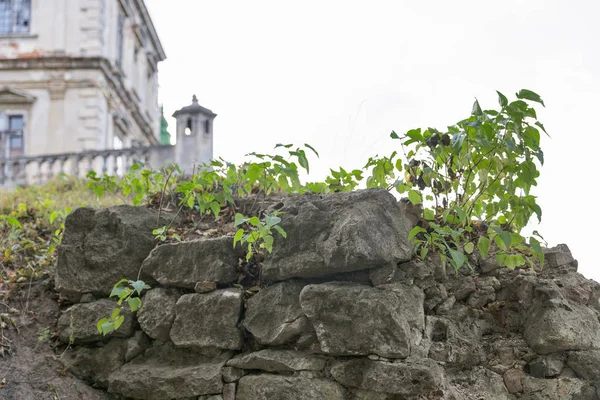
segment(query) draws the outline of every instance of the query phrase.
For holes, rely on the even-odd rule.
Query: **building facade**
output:
[[[158,89],[157,66],[166,56],[143,0],[0,0],[0,149],[0,158],[124,148],[160,144],[161,115],[157,97]]]

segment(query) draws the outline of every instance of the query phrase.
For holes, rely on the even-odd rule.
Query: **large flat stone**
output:
[[[323,352],[332,355],[363,355],[376,354],[380,356],[392,358],[404,358],[410,356],[412,339],[411,327],[423,329],[422,293],[418,294],[406,286],[403,292],[400,286],[394,286],[393,291],[352,283],[338,282],[332,283],[309,285],[301,291],[300,302],[303,310],[314,327]],[[420,316],[412,311],[420,309]]]
[[[108,295],[116,282],[124,278],[136,280],[142,263],[156,244],[152,231],[157,225],[157,211],[148,208],[128,206],[117,206],[104,209],[80,208],[72,212],[65,221],[65,230],[62,242],[58,249],[58,255],[56,271],[56,288],[63,297],[76,301],[85,293],[92,293],[98,295]],[[163,213],[158,224],[167,224],[173,216]],[[142,279],[148,282],[153,279],[142,272]]]
[[[242,308],[243,300],[241,289],[225,289],[203,294],[186,294],[180,297],[176,304],[176,317],[170,332],[171,339],[176,346],[185,347],[208,347],[224,349],[240,349],[243,343],[242,333],[237,326]]]
[[[59,318],[58,323],[59,339],[64,343],[70,343],[75,344],[95,342],[105,339],[97,330],[97,323],[100,319],[110,317],[114,309],[120,307],[115,300],[109,299],[102,299],[95,302],[76,304],[64,311]],[[128,337],[134,334],[134,319],[127,305],[123,305],[121,313],[125,318],[118,330],[112,332],[107,336],[114,337]]]
[[[255,352],[238,356],[227,362],[227,365],[241,369],[260,370],[271,372],[284,372],[301,371],[305,370],[310,371],[320,371],[325,367],[326,361],[326,357],[293,350],[282,350],[266,349]]]
[[[409,396],[424,396],[442,387],[444,383],[444,371],[436,362],[426,359],[390,363],[362,358],[336,363],[331,370],[331,375],[344,386],[379,392]]]
[[[259,344],[277,346],[292,342],[302,335],[314,331],[303,312],[299,300],[300,294],[305,284],[294,280],[281,282],[265,287],[247,301],[247,307],[243,324]]]
[[[287,231],[287,239],[275,240],[272,253],[265,261],[263,268],[263,277],[268,280],[282,280],[294,277],[316,277],[378,267],[409,260],[412,254],[412,246],[408,240],[408,234],[412,227],[412,223],[393,196],[385,190],[371,189],[347,193],[337,193],[325,195],[310,195],[290,197],[283,200],[283,206],[277,210],[283,212],[281,226]]]
[[[295,399],[310,400],[345,400],[344,390],[338,383],[322,379],[312,379],[301,377],[284,376],[280,375],[261,374],[245,376],[240,379],[238,386],[236,400],[291,400]]]
[[[237,277],[237,267],[239,258],[244,254],[240,247],[233,249],[233,238],[227,236],[213,239],[203,239],[162,245],[154,249],[144,261],[142,269],[163,285],[193,289],[197,282],[209,281],[224,284],[234,282]]]
[[[163,341],[169,340],[169,334],[175,318],[176,308],[176,303],[181,294],[177,290],[162,288],[150,289],[144,296],[142,306],[138,311],[137,315],[140,326],[145,333],[152,338]]]
[[[108,379],[109,384],[108,391],[128,398],[150,400],[166,400],[221,393],[223,388],[221,369],[230,355],[226,354],[213,358],[208,358],[187,349],[176,349],[169,345],[151,347],[146,352],[110,375]]]
[[[600,324],[597,314],[587,307],[575,303],[557,302],[547,302],[534,304],[530,310],[525,325],[523,335],[528,345],[539,354],[547,354],[560,351],[571,350],[581,350],[600,349]]]

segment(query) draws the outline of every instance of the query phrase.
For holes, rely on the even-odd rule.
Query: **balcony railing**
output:
[[[93,151],[87,151],[76,153],[69,153],[14,157],[6,159],[0,155],[0,186],[10,186],[43,183],[61,174],[77,177],[85,177],[91,170],[99,174],[105,174],[120,176],[127,172],[132,165],[137,162],[147,163],[155,167],[159,167],[172,160],[172,146],[152,146],[150,147],[136,147],[124,149],[116,149]]]

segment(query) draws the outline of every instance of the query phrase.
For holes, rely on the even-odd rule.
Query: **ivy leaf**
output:
[[[137,281],[131,281],[130,284],[138,294],[139,296],[144,289],[148,289],[152,288],[143,281],[139,280]]]
[[[466,260],[466,258],[464,254],[463,253],[448,247],[448,250],[455,265],[454,266],[456,270],[459,270],[464,264]]]
[[[484,236],[480,236],[478,240],[478,242],[477,246],[482,258],[486,258],[488,254],[491,246],[491,242],[488,238]]]
[[[270,228],[280,223],[281,222],[281,218],[274,216],[266,215],[265,217],[265,221],[268,228]]]
[[[424,209],[424,219],[429,221],[433,221],[435,218],[434,211],[430,209]]]
[[[135,312],[136,311],[141,307],[142,303],[141,299],[138,297],[129,297],[127,300],[128,303],[130,307],[131,312]]]
[[[234,222],[234,226],[238,226],[246,222],[247,222],[247,218],[245,218],[242,214],[238,213],[236,213]]]
[[[400,139],[400,138],[395,131],[392,131],[390,135],[391,138],[394,139]]]
[[[284,238],[288,237],[287,236],[287,233],[285,231],[281,226],[277,225],[276,225],[272,228],[276,229],[279,234]]]
[[[417,205],[422,203],[422,197],[420,192],[416,190],[411,190],[408,192],[408,196],[410,201],[413,205]]]
[[[543,101],[540,96],[536,93],[532,91],[525,89],[521,89],[516,95],[518,99],[524,99],[533,101],[541,104],[541,105],[545,107],[545,105]]]

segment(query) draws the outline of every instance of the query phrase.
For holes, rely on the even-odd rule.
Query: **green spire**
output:
[[[164,112],[162,104],[161,107],[161,116],[160,137],[160,143],[163,145],[169,145],[171,136],[167,129],[168,125],[168,123],[164,116]]]

